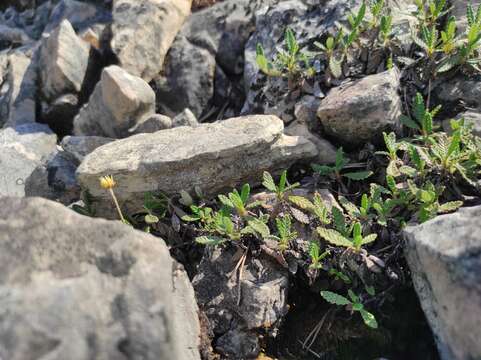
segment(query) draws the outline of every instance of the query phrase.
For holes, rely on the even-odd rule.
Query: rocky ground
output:
[[[150,359],[154,360],[235,359],[481,359],[481,346],[477,335],[481,326],[481,97],[481,8],[476,0],[470,8],[465,1],[351,0],[10,0],[0,3],[0,360],[46,359]]]

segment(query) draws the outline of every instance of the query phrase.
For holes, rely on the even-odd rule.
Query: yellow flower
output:
[[[116,185],[116,183],[113,178],[112,175],[107,175],[109,176],[104,176],[100,177],[100,186],[104,189],[113,189]]]

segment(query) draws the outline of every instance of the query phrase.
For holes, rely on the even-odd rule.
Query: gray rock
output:
[[[0,199],[0,291],[1,297],[0,356],[5,359],[14,360],[35,359],[41,357],[53,360],[126,359],[167,360],[176,359],[199,360],[198,346],[199,324],[193,290],[183,270],[171,257],[163,240],[121,224],[82,216],[59,204],[39,198],[22,199],[5,197]]]
[[[466,77],[461,75],[448,80],[441,83],[436,87],[434,91],[437,96],[439,103],[442,103],[446,105],[456,104],[462,102],[467,106],[472,107],[477,109],[481,109],[481,76]]]
[[[56,135],[45,125],[35,123],[20,125],[14,128],[6,128],[0,131],[0,196],[25,196],[25,183],[27,179],[38,165],[42,164],[50,154],[56,151]]]
[[[328,141],[311,132],[306,124],[298,121],[293,121],[285,130],[285,134],[292,136],[298,136],[303,137],[314,143],[318,151],[318,155],[315,161],[319,164],[330,164],[335,163],[337,149]]]
[[[90,2],[71,0],[60,0],[51,11],[49,19],[44,31],[46,32],[50,32],[59,26],[62,21],[66,19],[70,22],[74,29],[78,32],[82,31],[92,26],[100,24],[110,24],[112,17],[111,12],[106,7],[102,6],[102,1]]]
[[[190,11],[192,0],[113,0],[113,15],[111,48],[116,55],[122,67],[132,74],[141,77],[148,82],[158,75],[162,69],[165,56]]]
[[[36,118],[36,106],[35,102],[36,96],[37,73],[36,48],[27,46],[10,51],[7,50],[0,53],[0,128],[3,126],[13,126],[35,122]]]
[[[155,94],[148,84],[139,77],[133,76],[121,68],[114,65],[103,69],[100,82],[96,85],[95,89],[88,102],[80,111],[78,116],[74,120],[74,135],[92,136],[92,135],[116,138],[124,137],[129,135],[128,130],[139,122],[155,113]]]
[[[57,201],[67,206],[80,198],[80,187],[77,182],[75,173],[79,163],[72,155],[64,151],[59,151],[50,155],[44,164],[39,165],[26,180],[25,185],[25,195],[28,197],[33,197],[35,196]]]
[[[361,0],[330,0],[321,6],[309,4],[305,1],[297,0],[281,1],[276,6],[266,7],[257,13],[255,31],[250,38],[245,47],[245,56],[244,79],[247,97],[242,110],[242,114],[255,113],[264,113],[275,114],[288,123],[295,119],[294,113],[296,104],[299,100],[289,88],[287,80],[282,78],[267,78],[264,74],[260,73],[256,61],[256,50],[257,44],[262,44],[267,58],[273,58],[279,48],[283,48],[285,31],[287,27],[291,28],[295,33],[301,47],[312,44],[321,34],[335,31],[337,21],[343,24],[347,19],[347,15],[355,8],[361,4]]]
[[[423,309],[434,332],[441,358],[445,360],[457,359],[462,360],[477,359],[481,358],[481,344],[477,335],[481,325],[481,231],[480,226],[481,206],[470,208],[464,208],[453,214],[439,216],[433,220],[417,226],[410,226],[404,231],[406,242],[405,253],[411,272],[414,284]]]
[[[143,120],[130,129],[129,128],[129,133],[133,135],[135,134],[148,133],[153,133],[158,131],[173,128],[172,124],[173,122],[171,118],[167,116],[159,114],[155,114]]]
[[[32,40],[22,29],[14,28],[4,25],[0,23],[0,48],[5,48],[9,46],[17,47],[19,45],[23,45],[28,44],[32,42]]]
[[[172,125],[173,127],[184,126],[195,126],[199,125],[199,123],[196,117],[192,112],[190,109],[186,108],[172,119]]]
[[[69,93],[79,94],[86,75],[89,60],[90,46],[77,36],[72,26],[68,20],[63,20],[58,27],[49,36],[45,35],[42,41],[40,60],[41,68],[42,92],[46,99],[51,101],[62,95]]]
[[[70,154],[80,163],[84,158],[87,155],[97,148],[111,142],[115,139],[95,136],[66,136],[61,141],[60,145],[64,151]]]
[[[212,104],[214,95],[214,86],[216,70],[216,63],[227,74],[234,74],[238,75],[242,73],[244,45],[254,28],[255,13],[259,8],[278,2],[278,0],[227,0],[190,15],[174,42],[166,58],[163,76],[157,80],[157,90],[159,107],[165,107],[177,113],[188,107],[198,119],[207,111]]]
[[[182,190],[191,191],[197,186],[208,196],[237,184],[248,182],[252,184],[258,183],[264,170],[277,173],[299,160],[308,161],[317,156],[317,149],[311,142],[301,137],[292,137],[283,135],[283,122],[274,116],[252,116],[240,118],[235,118],[210,124],[203,124],[197,127],[180,127],[157,132],[152,134],[140,134],[102,146],[87,156],[77,170],[78,179],[82,187],[100,200],[98,214],[110,214],[113,209],[105,191],[100,188],[98,178],[112,173],[118,184],[118,194],[119,200],[128,213],[140,209],[145,192],[157,190],[161,190],[168,194],[174,194]]]
[[[199,304],[207,316],[215,334],[221,336],[214,346],[225,355],[241,359],[256,357],[260,349],[254,330],[261,329],[275,328],[288,310],[287,299],[287,292],[289,283],[287,271],[269,259],[263,258],[249,258],[245,265],[241,282],[240,301],[239,297],[237,277],[231,273],[242,254],[233,247],[226,248],[206,248],[196,276],[193,280],[193,284]]]
[[[368,76],[360,80],[342,85],[332,89],[321,103],[317,115],[326,133],[339,141],[349,145],[356,146],[362,145],[366,142],[376,141],[382,136],[382,132],[396,125],[401,114],[401,101],[398,91],[400,84],[399,70],[393,69],[382,73]]]

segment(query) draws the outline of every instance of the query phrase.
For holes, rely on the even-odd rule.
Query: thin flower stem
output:
[[[121,211],[118,201],[114,192],[113,189],[110,188],[109,191],[113,200],[119,215],[122,222],[125,222],[125,220]]]

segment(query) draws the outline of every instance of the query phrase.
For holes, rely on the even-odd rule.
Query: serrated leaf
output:
[[[344,173],[343,176],[347,178],[355,181],[359,181],[364,180],[371,176],[374,173],[371,171],[357,171],[359,172],[354,172]]]
[[[260,220],[258,219],[253,219],[248,221],[248,226],[250,227],[263,238],[265,238],[269,236],[270,235],[270,231],[268,226]]]
[[[374,315],[371,313],[363,309],[362,309],[359,311],[362,317],[365,324],[369,327],[376,329],[378,328],[378,325]]]
[[[374,242],[377,238],[377,234],[370,234],[363,238],[362,243],[362,245],[368,244]]]
[[[420,130],[420,128],[418,124],[415,121],[408,117],[404,115],[401,115],[400,119],[402,124],[407,127],[416,130]]]
[[[218,197],[221,203],[226,206],[230,208],[234,208],[235,207],[233,202],[227,196],[220,194]]]
[[[342,66],[342,59],[341,61],[336,59],[334,56],[331,56],[329,60],[329,65],[328,63],[329,69],[333,77],[337,79],[341,77],[343,75]]]
[[[414,177],[417,173],[417,170],[414,168],[406,165],[402,165],[404,166],[399,167],[399,172],[404,175],[406,175],[410,177]]]
[[[360,212],[358,208],[353,203],[348,200],[343,196],[339,196],[339,201],[340,203],[343,207],[350,215],[355,216]]]
[[[338,305],[340,306],[347,305],[351,304],[351,301],[347,299],[347,298],[343,296],[330,291],[321,291],[321,296],[328,302],[332,304]]]
[[[303,224],[309,224],[310,222],[309,216],[303,212],[293,207],[290,207],[290,211],[293,217],[298,221]]]
[[[446,213],[455,211],[459,209],[463,204],[463,202],[461,201],[451,201],[453,202],[448,202],[441,205],[440,206],[438,212],[441,213]]]
[[[353,244],[349,239],[345,238],[342,234],[335,230],[318,227],[316,230],[321,237],[328,242],[333,245],[351,248]]]
[[[200,217],[197,216],[185,215],[181,217],[181,221],[182,220],[186,222],[195,222],[200,220]]]
[[[288,199],[291,203],[300,208],[304,210],[311,210],[314,208],[314,204],[308,199],[302,196],[297,196],[291,195],[293,196],[289,196]]]
[[[270,173],[266,172],[264,172],[263,175],[263,186],[268,190],[272,192],[276,192],[277,191],[277,187],[275,183],[273,178]]]
[[[203,245],[212,246],[216,246],[221,244],[227,241],[226,239],[220,237],[214,236],[200,236],[195,239],[196,242]]]

